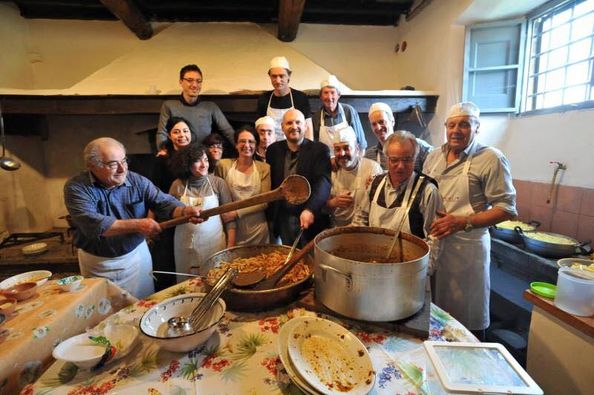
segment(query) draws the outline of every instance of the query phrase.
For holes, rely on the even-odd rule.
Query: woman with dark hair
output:
[[[212,133],[204,139],[203,144],[207,149],[206,153],[208,157],[209,161],[209,172],[213,174],[218,163],[222,157],[224,148],[223,143],[223,138],[219,135],[215,133]]]
[[[169,191],[170,187],[176,177],[170,169],[169,164],[171,157],[177,152],[197,140],[196,134],[192,129],[189,122],[184,118],[175,116],[169,118],[166,124],[167,140],[164,144],[166,151],[165,155],[157,156],[154,163],[152,181],[158,188],[165,192]],[[153,261],[154,270],[167,271],[175,271],[174,248],[174,229],[167,229],[151,242],[151,254]],[[159,276],[155,283],[155,289],[160,290],[166,288],[175,284],[175,279],[170,276]]]
[[[223,204],[232,202],[231,194],[224,180],[208,173],[209,164],[205,147],[193,144],[175,153],[170,162],[170,168],[177,178],[171,186],[169,193],[177,198],[184,204],[198,207],[202,210],[213,208]],[[186,224],[178,225],[175,230],[174,246],[176,272],[189,273],[191,268],[196,267],[199,275],[205,275],[209,269],[202,266],[204,261],[211,255],[221,250],[235,245],[235,235],[236,221],[229,215],[224,214],[210,217],[205,221],[199,224]]]
[[[214,173],[224,179],[229,187],[234,201],[242,200],[261,193],[271,191],[270,167],[267,163],[253,160],[259,140],[258,134],[252,126],[244,126],[234,133],[235,146],[239,154],[238,159],[221,159]],[[265,212],[268,204],[264,203],[259,205],[233,211],[228,214],[237,221],[236,240],[236,245],[253,245],[269,243],[269,232]]]
[[[185,118],[179,117],[170,117],[167,122],[166,127],[167,135],[168,139],[164,144],[167,154],[156,157],[155,168],[153,174],[153,183],[163,191],[168,191],[172,183],[176,178],[169,169],[169,162],[174,153],[194,142],[195,143],[197,139],[196,133],[192,129],[189,123]]]

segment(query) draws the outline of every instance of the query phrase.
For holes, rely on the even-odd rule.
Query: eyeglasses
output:
[[[184,78],[181,79],[183,80],[190,84],[197,83],[197,84],[201,84],[203,81],[202,79]]]
[[[130,159],[126,157],[125,156],[122,160],[118,161],[106,161],[108,162],[101,161],[102,164],[106,167],[112,170],[117,170],[119,166],[126,167],[127,167],[130,161]]]
[[[407,165],[412,163],[414,159],[413,157],[407,156],[409,157],[404,157],[400,158],[396,157],[388,157],[388,160],[392,165],[396,165],[400,163]]]
[[[223,145],[221,144],[213,144],[208,146],[209,149],[223,149]]]

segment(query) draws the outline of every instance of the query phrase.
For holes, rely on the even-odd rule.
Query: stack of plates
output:
[[[371,360],[366,348],[357,337],[341,326],[333,322],[315,317],[298,317],[287,322],[281,329],[279,339],[279,354],[282,362],[291,380],[306,394],[357,395],[367,394],[374,387],[375,375]]]
[[[52,275],[51,271],[43,270],[36,270],[38,271],[33,271],[19,274],[11,277],[1,282],[0,283],[0,289],[6,289],[25,282],[36,282],[38,286],[44,284]]]

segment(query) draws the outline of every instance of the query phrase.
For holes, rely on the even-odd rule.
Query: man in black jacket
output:
[[[292,206],[284,201],[278,201],[271,204],[269,210],[274,236],[280,236],[283,244],[288,245],[293,243],[301,227],[305,229],[300,245],[303,245],[329,226],[329,216],[321,212],[329,197],[331,186],[331,172],[330,153],[328,148],[325,144],[305,139],[306,122],[302,112],[293,108],[283,115],[282,128],[287,140],[279,141],[270,145],[266,153],[266,160],[271,166],[271,189],[277,188],[288,175],[297,174],[305,177],[311,185],[311,195],[306,203],[298,206]]]

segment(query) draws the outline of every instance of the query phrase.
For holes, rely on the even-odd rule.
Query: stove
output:
[[[62,244],[65,240],[63,232],[49,231],[51,232],[33,232],[13,233],[0,243],[0,249],[6,248],[29,243],[39,240],[57,237],[59,237]]]

